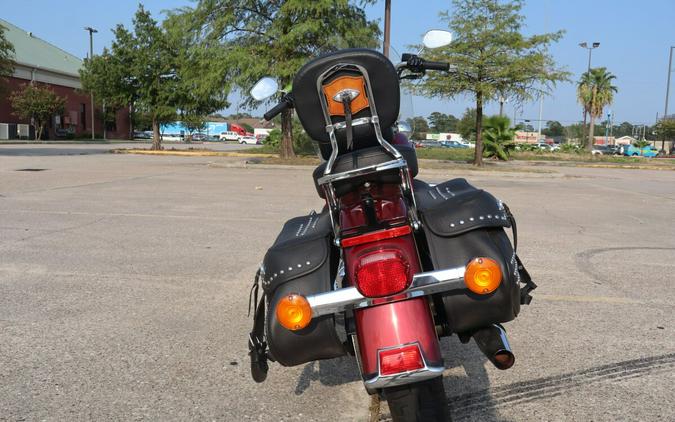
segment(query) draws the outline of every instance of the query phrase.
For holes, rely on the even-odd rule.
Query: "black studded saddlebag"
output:
[[[268,348],[268,357],[285,366],[293,366],[316,360],[339,357],[345,354],[345,350],[336,330],[335,318],[331,315],[314,318],[309,326],[299,331],[291,331],[281,326],[277,320],[275,309],[280,298],[290,293],[307,295],[330,291],[337,272],[339,253],[332,245],[332,231],[330,218],[327,212],[319,214],[313,213],[307,216],[293,218],[286,223],[273,245],[266,253],[261,270],[260,277],[267,304],[265,323],[265,336]]]
[[[464,266],[475,257],[486,257],[494,259],[500,265],[503,276],[501,285],[492,293],[485,295],[476,294],[468,289],[443,294],[435,298],[441,319],[447,322],[447,332],[464,333],[492,324],[510,321],[518,315],[521,303],[530,303],[529,292],[535,287],[516,254],[515,249],[504,229],[516,224],[508,207],[489,193],[471,186],[465,179],[454,179],[431,187],[422,181],[415,181],[415,197],[423,227],[421,238],[418,242],[420,253],[425,270],[438,270]],[[514,225],[514,244],[516,238]]]

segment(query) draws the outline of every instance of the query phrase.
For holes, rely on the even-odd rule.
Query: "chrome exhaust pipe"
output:
[[[505,331],[501,325],[494,324],[489,326],[479,329],[473,333],[473,337],[478,347],[481,351],[495,367],[501,370],[505,370],[511,368],[515,362],[515,357],[511,350]]]

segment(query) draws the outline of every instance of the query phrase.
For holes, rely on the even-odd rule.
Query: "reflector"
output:
[[[343,239],[341,242],[341,247],[349,247],[371,242],[403,236],[412,232],[411,227],[406,225],[389,229],[386,229],[372,232],[361,235]]]
[[[380,375],[390,375],[397,374],[413,370],[424,368],[424,363],[418,346],[414,344],[413,345],[405,346],[400,348],[382,351],[379,352],[380,364]]]

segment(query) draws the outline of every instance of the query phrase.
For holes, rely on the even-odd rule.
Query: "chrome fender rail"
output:
[[[465,266],[454,268],[415,274],[409,288],[403,292],[390,296],[375,298],[364,297],[355,287],[347,287],[328,292],[311,295],[306,297],[312,312],[312,318],[342,312],[346,310],[363,308],[443,292],[462,290],[466,288],[464,281]]]

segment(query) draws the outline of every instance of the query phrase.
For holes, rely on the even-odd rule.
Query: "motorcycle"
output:
[[[456,334],[464,344],[473,339],[490,362],[500,369],[509,369],[516,361],[501,323],[515,319],[522,305],[531,302],[530,291],[536,288],[516,253],[517,238],[515,220],[505,203],[459,178],[435,185],[416,179],[418,168],[415,149],[405,136],[406,124],[398,122],[400,97],[399,80],[422,78],[426,71],[449,71],[448,63],[426,61],[417,54],[403,54],[401,62],[394,66],[384,55],[369,49],[347,49],[321,56],[304,65],[295,76],[291,91],[283,94],[281,101],[264,115],[268,121],[286,109],[293,108],[307,134],[316,142],[324,162],[312,172],[317,193],[325,202],[324,210],[288,220],[266,255],[255,277],[250,299],[255,314],[249,341],[252,379],[263,383],[272,360],[286,367],[349,355],[356,359],[366,391],[386,399],[394,421],[450,420],[442,376],[445,368],[438,338]],[[270,97],[279,90],[274,78],[262,78],[250,92],[257,101]],[[436,30],[426,33],[423,44],[429,49],[449,44],[451,33]],[[513,229],[513,244],[504,229]]]

